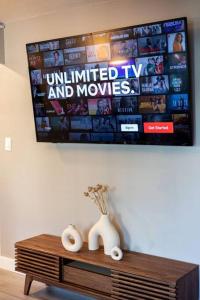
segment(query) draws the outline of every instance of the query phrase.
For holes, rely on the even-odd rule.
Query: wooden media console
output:
[[[105,256],[102,248],[96,251],[89,251],[86,242],[80,252],[76,253],[66,251],[62,246],[60,237],[44,234],[22,241],[16,243],[16,271],[22,272],[26,274],[24,294],[28,295],[30,291],[32,281],[35,280],[40,282],[74,291],[99,299],[110,300],[110,299],[121,300],[198,300],[199,290],[199,269],[197,265],[144,254],[136,252],[124,251],[124,256],[122,261],[113,261],[110,256]]]

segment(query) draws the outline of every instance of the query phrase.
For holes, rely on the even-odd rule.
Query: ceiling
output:
[[[80,5],[97,2],[105,2],[105,0],[0,0],[0,22],[6,23],[13,22],[25,19],[33,18],[38,16],[45,15],[51,13],[70,5],[70,7],[76,5]]]

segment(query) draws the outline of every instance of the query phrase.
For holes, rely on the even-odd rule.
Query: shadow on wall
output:
[[[1,110],[1,117],[2,117],[4,113],[4,109],[9,109],[11,104],[14,109],[15,105],[21,106],[19,105],[24,101],[22,101],[25,96],[27,101],[27,97],[30,97],[30,87],[29,80],[18,73],[7,67],[6,65],[0,64],[0,87],[2,100],[1,103],[2,103]],[[21,99],[21,101],[18,100]]]
[[[189,57],[190,55],[190,62],[191,82],[192,95],[193,109],[193,128],[194,140],[194,144],[198,146],[200,145],[200,138],[197,134],[197,132],[196,128],[200,128],[200,118],[196,116],[198,115],[197,114],[200,110],[200,106],[197,95],[199,95],[199,87],[198,83],[199,79],[199,62],[198,62],[194,59],[197,58],[200,51],[200,20],[199,18],[192,22],[188,22],[189,42],[190,52]]]
[[[32,105],[30,93],[31,92],[30,87],[29,80],[21,75],[10,69],[4,65],[0,65],[0,79],[1,101],[0,128],[0,136],[11,135],[18,136],[22,133],[20,131],[23,128],[26,130],[27,119],[31,120],[33,123]],[[20,125],[20,129],[19,131],[19,127]]]
[[[152,227],[148,220],[143,217],[145,216],[141,213],[140,215],[136,209],[131,208],[131,210],[127,209],[127,213],[131,214],[130,215],[130,218],[134,218],[134,227],[129,228],[127,222],[117,208],[115,203],[113,202],[116,202],[116,196],[113,195],[112,197],[114,200],[109,201],[111,214],[111,219],[113,223],[117,229],[120,235],[121,246],[124,250],[125,249],[129,250],[131,244],[133,248],[133,250],[139,252],[143,252],[143,248],[139,246],[143,240],[143,245],[145,245],[149,249],[153,248],[154,244],[153,242],[154,240],[153,234]],[[139,227],[143,233],[143,234],[140,235],[139,240],[137,230]]]
[[[16,87],[23,83],[26,82],[26,85],[29,84],[28,76],[27,78],[21,75],[15,71],[9,68],[4,64],[0,63],[0,87],[2,88],[7,84],[14,84],[15,86]],[[28,70],[27,71],[28,73]]]

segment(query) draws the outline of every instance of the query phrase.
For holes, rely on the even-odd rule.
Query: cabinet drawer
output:
[[[64,266],[63,271],[63,281],[81,286],[83,286],[96,291],[102,291],[109,294],[111,293],[112,286],[111,279],[109,276],[98,274],[81,269],[76,268],[68,266]]]

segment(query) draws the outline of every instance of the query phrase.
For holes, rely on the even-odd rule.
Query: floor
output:
[[[42,283],[34,282],[32,284],[30,295],[28,296],[23,295],[24,279],[24,275],[17,273],[11,272],[1,269],[0,270],[0,300],[56,300],[92,300],[92,298],[84,297],[80,295],[65,291],[65,290],[52,287],[48,287]]]

